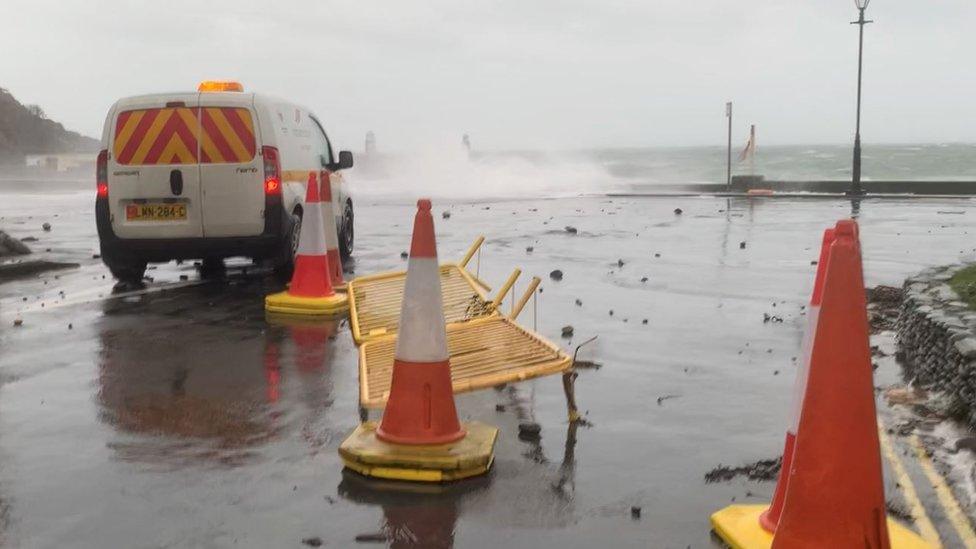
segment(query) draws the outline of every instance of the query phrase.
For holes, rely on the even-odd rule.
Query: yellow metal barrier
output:
[[[493,315],[464,322],[448,323],[447,330],[454,393],[468,392],[511,382],[515,382],[569,371],[573,360],[556,346],[504,316]],[[360,349],[360,403],[365,408],[382,408],[388,398],[394,358],[396,337],[388,336],[367,341]]]
[[[359,345],[372,338],[397,333],[406,271],[393,271],[355,278],[348,283],[351,329],[355,342]],[[458,322],[492,314],[491,302],[486,294],[490,287],[463,268],[484,242],[484,237],[478,237],[459,264],[446,263],[439,266],[446,322]]]
[[[528,287],[519,301],[515,305],[509,317],[514,320],[518,317],[530,298],[534,295],[534,293],[542,280],[538,277],[533,277]]]
[[[479,250],[485,239],[483,235],[478,237],[468,250],[465,255],[459,263],[459,267],[465,268],[477,251]]]

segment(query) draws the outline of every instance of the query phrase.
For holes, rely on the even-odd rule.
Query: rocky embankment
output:
[[[898,343],[906,376],[917,386],[940,391],[949,397],[951,414],[967,422],[971,428],[976,428],[976,313],[949,285],[949,281],[964,265],[956,265],[928,269],[906,280],[904,286],[904,295],[897,324]]]

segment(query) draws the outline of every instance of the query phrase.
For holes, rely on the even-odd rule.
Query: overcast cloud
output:
[[[724,101],[734,99],[738,135],[756,122],[763,144],[849,142],[853,131],[857,33],[853,0],[628,0],[499,0],[489,1],[429,0],[417,2],[354,0],[261,1],[177,0],[147,2],[48,0],[2,0],[0,25],[0,83],[23,102],[40,104],[51,117],[82,133],[99,137],[105,113],[117,97],[159,91],[193,89],[201,79],[239,79],[247,89],[286,97],[317,111],[335,140],[346,148],[361,149],[364,132],[375,130],[381,148],[401,150],[470,133],[477,148],[501,149],[724,144]],[[971,0],[873,0],[867,14],[877,22],[866,29],[863,135],[864,142],[976,142],[975,73],[971,56],[976,52],[976,3]]]

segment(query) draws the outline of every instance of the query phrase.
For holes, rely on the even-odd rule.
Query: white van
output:
[[[202,259],[204,276],[221,271],[225,257],[244,256],[271,263],[279,274],[290,275],[303,211],[305,187],[310,171],[329,175],[332,185],[333,206],[343,260],[351,255],[354,239],[352,199],[346,194],[341,170],[353,167],[352,153],[343,150],[336,156],[322,123],[306,109],[280,99],[244,91],[238,82],[202,82],[196,92],[155,94],[119,99],[109,111],[102,135],[102,148],[97,161],[96,219],[103,261],[118,280],[136,282],[142,279],[148,262],[164,262],[176,259]]]

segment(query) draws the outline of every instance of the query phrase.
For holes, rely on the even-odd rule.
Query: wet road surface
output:
[[[479,233],[488,236],[482,255],[470,265],[496,288],[516,265],[526,271],[514,294],[534,275],[544,278],[535,319],[530,304],[519,320],[569,349],[597,334],[580,356],[603,367],[580,372],[576,398],[590,425],[571,429],[558,376],[458,397],[460,414],[501,428],[493,471],[486,477],[438,489],[372,481],[342,471],[336,448],[358,422],[357,354],[345,321],[295,325],[265,319],[262,296],[280,287],[259,269],[231,268],[223,281],[203,282],[190,264],[158,266],[146,291],[113,296],[111,278],[99,260],[89,192],[0,192],[0,226],[16,237],[37,236],[38,257],[80,263],[79,268],[0,285],[0,539],[13,547],[299,547],[317,537],[328,547],[350,547],[376,538],[393,547],[713,547],[707,515],[731,502],[768,502],[774,483],[737,480],[706,485],[703,474],[719,464],[737,465],[779,455],[789,402],[821,230],[852,212],[849,201],[682,198],[577,198],[459,203],[434,200],[440,259],[456,260]],[[867,285],[894,284],[927,266],[973,258],[976,210],[971,200],[867,200],[859,206]],[[347,269],[362,274],[403,267],[413,212],[412,200],[365,200],[357,204],[357,251]],[[938,533],[949,548],[963,543],[907,450],[907,439],[892,436]],[[965,481],[967,461],[948,473],[964,512],[971,512]],[[875,381],[880,386],[901,382],[897,366],[891,358],[883,360]],[[542,425],[542,441],[519,441],[517,424],[528,419]],[[889,470],[888,495],[897,505],[902,497]],[[896,422],[905,411],[882,407],[882,420]],[[572,341],[559,337],[567,323],[575,327]],[[783,317],[783,323],[763,323],[763,313]],[[556,268],[565,274],[559,283],[547,277]]]

